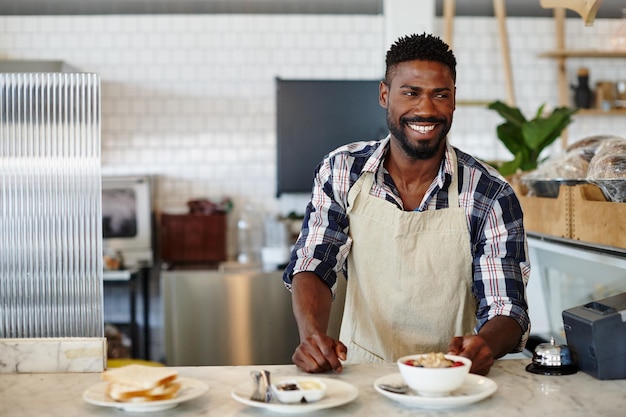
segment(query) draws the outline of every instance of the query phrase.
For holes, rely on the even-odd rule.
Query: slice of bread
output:
[[[175,380],[178,375],[177,371],[166,367],[155,367],[136,364],[132,364],[118,368],[107,369],[102,374],[102,380],[113,383],[129,387],[133,387],[137,390],[150,390],[159,386],[165,385]]]
[[[109,383],[105,392],[112,400],[123,402],[141,402],[165,400],[174,398],[181,388],[181,384],[178,382],[171,382],[165,385],[161,385],[148,390],[143,389],[139,389],[136,387],[113,383]]]

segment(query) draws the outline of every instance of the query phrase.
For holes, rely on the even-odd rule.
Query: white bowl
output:
[[[300,378],[291,378],[279,380],[271,385],[272,394],[282,403],[296,403],[305,402],[309,403],[318,401],[324,397],[326,392],[327,387],[325,383],[316,378],[306,377]]]
[[[430,354],[416,354],[402,357],[397,360],[398,367],[403,378],[409,387],[415,391],[420,395],[425,396],[436,397],[449,395],[453,391],[461,386],[465,378],[468,374],[472,363],[470,359],[459,356],[445,354],[445,358],[450,360],[456,363],[460,362],[463,364],[450,367],[440,368],[435,368],[421,367],[408,364],[406,362],[412,360],[417,360]]]

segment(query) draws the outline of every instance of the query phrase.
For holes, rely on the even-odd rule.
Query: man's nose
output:
[[[412,113],[417,116],[426,117],[435,114],[435,105],[431,97],[424,95],[418,99],[413,107]]]

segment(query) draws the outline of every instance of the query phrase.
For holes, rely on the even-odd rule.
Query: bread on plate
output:
[[[178,372],[166,367],[156,367],[134,364],[122,367],[105,370],[102,374],[102,379],[110,383],[106,388],[106,393],[111,399],[122,402],[131,401],[135,402],[144,401],[153,401],[171,399],[175,397],[182,386],[177,380]]]

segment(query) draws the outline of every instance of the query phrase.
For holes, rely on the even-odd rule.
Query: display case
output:
[[[566,309],[571,308],[621,293],[626,291],[626,249],[615,248],[530,232],[528,233],[529,253],[532,270],[528,290],[529,309],[532,326],[531,333],[547,340],[553,337],[560,343],[566,343],[563,325],[562,312]]]

